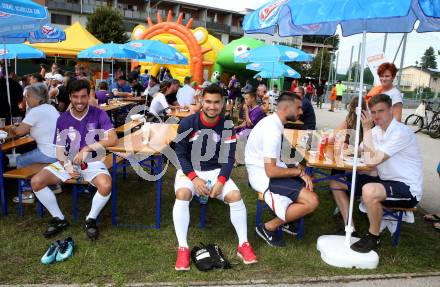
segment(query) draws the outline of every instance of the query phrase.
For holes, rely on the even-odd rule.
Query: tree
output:
[[[128,41],[128,38],[125,33],[124,29],[123,18],[119,11],[114,10],[110,7],[104,6],[99,6],[92,14],[87,17],[88,22],[86,27],[88,31],[92,34],[103,43],[109,43],[113,41],[115,43],[124,43]]]
[[[351,81],[359,81],[360,76],[360,72],[359,71],[357,77],[359,78],[355,79],[356,74],[356,70],[360,71],[360,66],[358,62],[356,61],[352,63],[351,70],[351,75],[350,77]],[[374,77],[372,73],[368,67],[367,67],[365,68],[364,69],[364,83],[367,84],[373,85],[374,81]],[[347,79],[348,77],[349,71],[347,71]]]
[[[337,50],[338,49],[340,38],[339,40],[339,35],[333,36],[322,36],[308,35],[304,35],[303,38],[303,42],[312,43],[318,43],[323,44],[325,40],[325,44],[327,45],[331,45],[333,46],[333,50]],[[325,39],[330,38],[327,40]]]
[[[437,68],[437,64],[433,47],[430,46],[424,53],[424,56],[422,56],[421,61],[422,68],[430,68],[435,69]]]

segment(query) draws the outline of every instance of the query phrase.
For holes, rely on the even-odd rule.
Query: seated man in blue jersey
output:
[[[190,253],[187,241],[187,235],[190,217],[189,206],[193,196],[198,196],[200,201],[209,198],[216,198],[229,204],[231,221],[237,233],[239,243],[237,253],[245,264],[257,263],[257,259],[252,248],[248,242],[247,235],[247,218],[246,209],[238,188],[230,177],[235,160],[236,136],[233,130],[233,124],[225,120],[221,113],[224,102],[221,89],[215,83],[204,89],[201,102],[202,107],[200,112],[185,118],[179,123],[178,134],[189,134],[176,144],[175,150],[180,164],[177,172],[174,186],[176,195],[176,199],[173,211],[173,221],[179,245],[175,270],[190,270]]]
[[[120,76],[117,81],[112,84],[111,89],[112,94],[116,97],[128,97],[133,95],[132,90],[130,86],[127,82],[127,78],[124,76]]]

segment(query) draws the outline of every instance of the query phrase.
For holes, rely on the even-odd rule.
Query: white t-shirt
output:
[[[247,141],[245,151],[245,160],[246,166],[260,167],[264,170],[264,158],[269,158],[276,159],[276,165],[285,168],[287,167],[285,163],[281,161],[282,136],[283,136],[284,127],[280,119],[276,113],[273,114],[262,119],[257,124],[252,130]]]
[[[151,103],[149,111],[151,113],[158,115],[164,111],[165,109],[168,114],[169,110],[169,106],[163,93],[157,92],[159,93],[156,93]]]
[[[180,106],[188,106],[194,103],[195,89],[194,89],[189,85],[186,84],[181,88],[178,91],[176,96],[177,98],[177,100]]]
[[[394,87],[390,90],[382,93],[387,95],[391,97],[392,103],[392,105],[394,105],[398,103],[402,103],[403,102],[403,98],[401,92],[396,88]]]
[[[27,124],[31,126],[30,132],[30,136],[35,139],[38,149],[47,156],[55,158],[56,156],[55,150],[55,146],[53,143],[54,137],[56,130],[56,126],[57,120],[59,116],[59,112],[51,105],[47,104],[44,104],[31,108],[23,120],[23,123]]]
[[[146,96],[151,95],[149,96],[154,96],[158,91],[159,93],[160,87],[160,86],[161,85],[157,84],[152,87],[149,86],[145,89],[144,94]]]
[[[423,191],[422,187],[423,179],[423,167],[421,153],[415,135],[412,130],[405,125],[393,119],[385,132],[379,126],[375,126],[372,130],[373,143],[375,148],[380,150],[390,157],[390,158],[377,166],[378,176],[383,180],[390,180],[402,182],[409,186],[411,194],[416,197],[420,202]]]

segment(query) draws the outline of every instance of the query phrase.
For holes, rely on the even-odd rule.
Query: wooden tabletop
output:
[[[194,113],[189,110],[183,110],[185,111],[173,109],[171,112],[172,113],[167,114],[168,116],[172,116],[180,118],[184,118]]]
[[[304,130],[284,129],[284,136],[291,144],[301,155],[307,162],[307,166],[315,168],[330,169],[346,170],[348,171],[352,170],[353,166],[345,161],[344,160],[341,155],[340,150],[335,152],[335,146],[332,144],[328,144],[326,147],[324,159],[319,160],[319,152],[314,152],[308,151],[304,148],[300,146],[300,139],[308,132]],[[358,165],[356,170],[363,171],[371,171],[371,168],[364,165]]]
[[[143,96],[139,97],[126,97],[122,99],[121,100],[121,101],[136,102],[145,102],[145,97]]]
[[[35,141],[32,137],[28,136],[24,136],[24,137],[13,139],[2,144],[2,151],[5,152],[21,146],[31,143],[35,142]]]
[[[112,147],[108,147],[107,150],[111,152],[124,153],[131,153],[159,154],[165,147],[169,145],[171,141],[175,139],[177,132],[178,124],[171,124],[151,123],[148,125],[144,125],[141,129],[123,137],[119,141],[118,145]],[[143,133],[148,134],[143,127],[150,127],[150,139],[148,143],[143,143]]]
[[[105,105],[104,106],[100,105],[100,109],[107,112],[107,111],[111,111],[117,109],[133,104],[132,102],[123,102],[120,101],[116,102],[112,102],[111,104]]]
[[[143,124],[143,121],[139,120],[133,120],[123,125],[118,127],[115,129],[116,133],[125,133],[126,131],[130,131],[134,128]]]

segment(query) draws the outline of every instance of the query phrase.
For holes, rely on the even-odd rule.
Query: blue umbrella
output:
[[[252,49],[235,57],[234,61],[237,63],[263,62],[281,62],[304,61],[308,61],[312,60],[312,56],[298,49],[292,47],[281,45],[265,45],[260,47]]]
[[[43,25],[49,21],[48,16],[48,12],[46,8],[30,0],[2,0],[0,6],[0,36],[22,33],[25,33],[37,30],[42,25]]]
[[[141,58],[142,54],[132,50],[125,49],[125,45],[111,42],[112,43],[100,44],[96,45],[82,51],[78,54],[78,58],[90,58],[101,59],[101,82],[103,79],[103,59],[136,59]],[[113,60],[112,62],[112,76],[113,74]]]
[[[280,35],[287,36],[310,34],[325,35],[331,35],[335,33],[337,25],[341,25],[344,36],[363,32],[361,51],[360,81],[358,106],[360,110],[362,98],[365,57],[366,32],[408,33],[413,30],[415,22],[419,20],[418,32],[431,32],[440,30],[440,16],[439,1],[429,0],[371,0],[367,1],[357,0],[281,0],[277,1],[271,1],[245,17],[243,27],[246,33],[262,33],[275,34],[277,26]],[[328,237],[318,239],[318,248],[321,252],[321,256],[328,264],[344,267],[355,267],[350,260],[363,258],[352,254],[347,255],[347,249],[340,249],[340,240]],[[346,248],[350,245],[352,226],[352,217],[358,158],[354,157],[348,221],[345,228],[346,234],[343,244]],[[366,268],[375,268],[378,263],[378,255],[371,251],[368,256],[369,264]],[[356,123],[355,149],[354,154],[358,155],[360,123],[360,116],[358,116]]]
[[[364,32],[405,33],[412,32],[416,20],[421,21],[416,32],[431,32],[439,30],[440,20],[440,12],[438,1],[430,0],[371,0],[367,1],[361,0],[335,0],[331,1],[309,0],[274,0],[260,7],[245,17],[243,23],[243,29],[248,33],[264,33],[274,35],[278,29],[279,36],[314,35],[334,35],[337,25],[341,25],[343,37]]]
[[[2,48],[0,48],[0,59],[26,59],[41,58],[45,57],[45,55],[42,51],[28,45],[24,44],[7,44]]]
[[[156,40],[138,40],[134,41],[131,41],[125,44],[125,49],[137,52],[142,53],[144,58],[153,60],[152,62],[158,63],[181,64],[188,64],[188,61],[185,56],[180,53],[177,49],[169,45],[165,44],[160,41]]]
[[[263,78],[268,78],[277,79],[282,77],[299,78],[302,76],[299,73],[290,67],[284,64],[279,62],[273,63],[263,62],[265,63],[252,63],[246,65],[246,69],[256,71],[260,71],[253,77],[255,78],[259,76]]]

